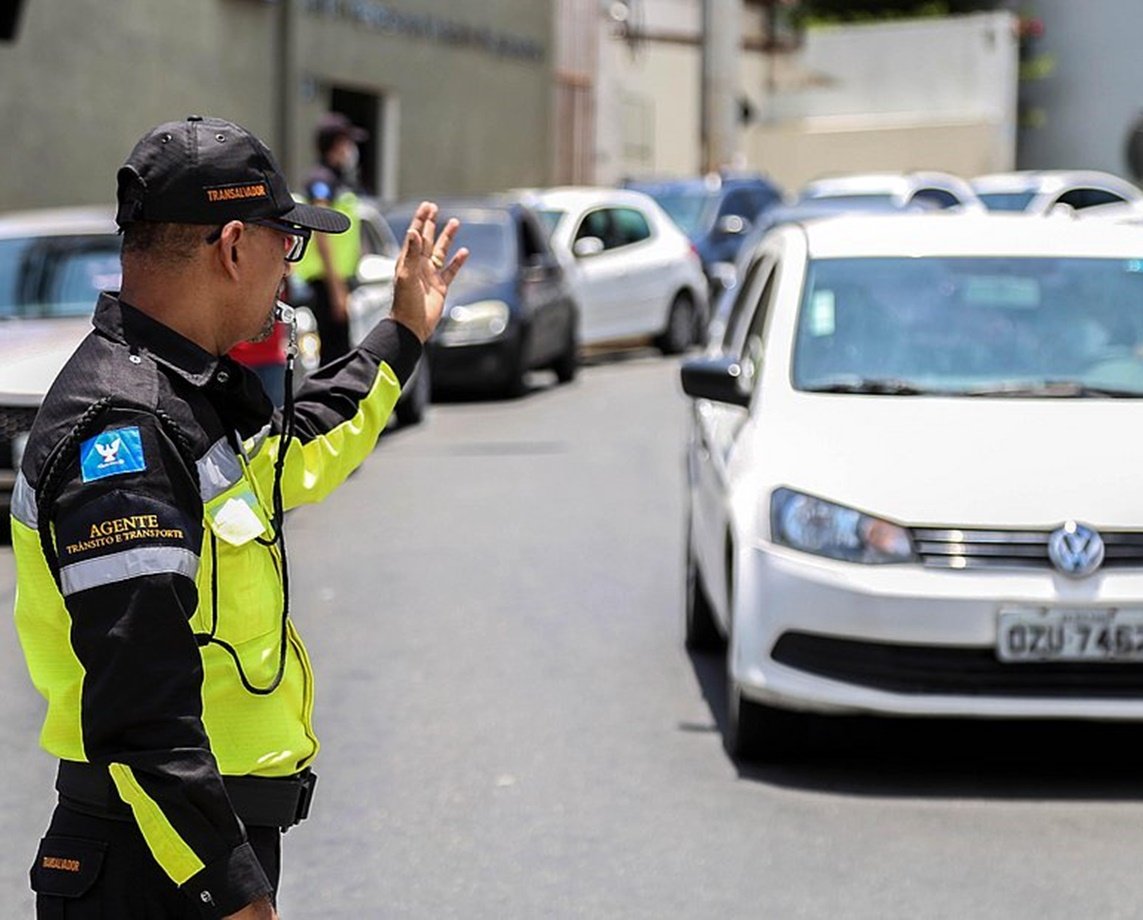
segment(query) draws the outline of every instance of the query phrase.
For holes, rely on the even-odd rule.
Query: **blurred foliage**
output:
[[[790,12],[791,19],[798,25],[803,27],[831,23],[867,22],[909,18],[937,17],[995,9],[1003,5],[1001,0],[802,0]]]

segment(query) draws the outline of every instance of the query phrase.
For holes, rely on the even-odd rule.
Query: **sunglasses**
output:
[[[286,262],[295,263],[301,260],[305,253],[312,234],[312,230],[270,218],[248,220],[243,223],[262,226],[282,234],[287,238],[285,257]],[[212,244],[220,239],[225,225],[220,225],[205,238],[205,242]]]

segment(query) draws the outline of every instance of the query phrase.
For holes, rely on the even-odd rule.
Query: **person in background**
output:
[[[348,298],[361,253],[360,230],[357,216],[359,144],[368,138],[368,132],[356,126],[341,113],[331,112],[321,117],[314,135],[318,160],[305,179],[305,197],[311,205],[330,208],[344,214],[351,222],[350,231],[333,238],[318,235],[314,245],[296,268],[297,276],[310,284],[314,294],[311,306],[316,318],[321,345],[321,361],[324,365],[346,354],[350,348]]]

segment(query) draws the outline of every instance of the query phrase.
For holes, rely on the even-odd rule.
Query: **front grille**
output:
[[[771,652],[774,660],[799,670],[850,684],[897,693],[915,695],[956,695],[1053,698],[1143,698],[1143,663],[1032,662],[1000,662],[991,648],[905,645],[851,640],[796,632],[783,633]]]
[[[12,445],[17,435],[30,431],[37,409],[33,407],[20,407],[0,406],[0,469],[12,469]]]
[[[931,567],[956,569],[975,568],[1026,568],[1049,569],[1053,567],[1048,555],[1049,531],[968,529],[943,529],[913,528],[912,533],[915,547],[923,563]],[[1143,531],[1101,531],[1105,547],[1104,567],[1143,566]]]

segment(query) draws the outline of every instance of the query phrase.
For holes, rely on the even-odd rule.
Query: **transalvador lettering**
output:
[[[254,198],[262,198],[269,197],[266,185],[262,183],[246,185],[217,187],[205,189],[209,203],[213,203]]]
[[[81,871],[81,862],[78,860],[47,856],[42,857],[42,867],[48,869],[54,869],[77,873]]]

